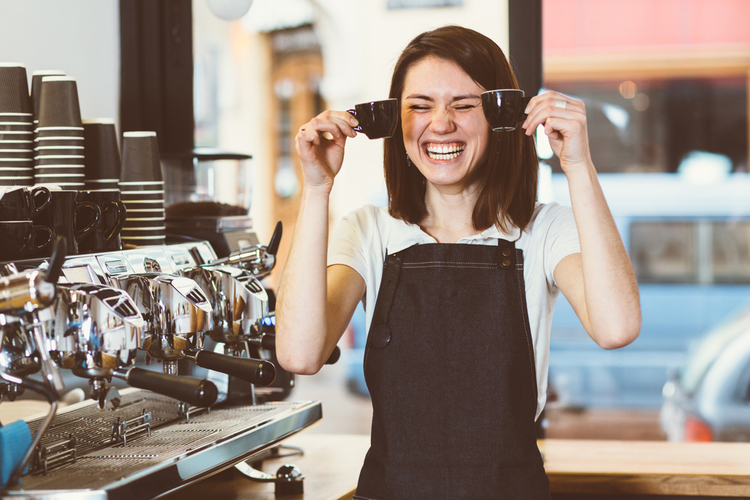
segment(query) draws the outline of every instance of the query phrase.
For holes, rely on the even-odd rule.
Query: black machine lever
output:
[[[44,281],[54,284],[56,284],[61,274],[62,268],[66,258],[67,241],[65,236],[58,236],[53,245],[52,255],[46,272],[44,277]]]
[[[193,406],[206,407],[213,405],[218,397],[218,388],[210,381],[193,377],[170,375],[134,367],[115,370],[113,376],[124,380],[131,386],[152,391],[187,403]]]
[[[244,358],[221,354],[205,350],[199,350],[192,357],[198,366],[230,375],[259,386],[269,386],[274,382],[276,375],[276,369],[274,364],[269,361],[250,358]]]
[[[283,231],[282,221],[278,221],[276,225],[270,241],[267,247],[267,253],[275,256],[278,250]]]

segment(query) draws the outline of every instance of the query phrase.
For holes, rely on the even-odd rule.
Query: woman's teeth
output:
[[[463,150],[465,146],[453,145],[431,145],[426,147],[427,156],[432,159],[437,160],[450,160],[459,156]]]

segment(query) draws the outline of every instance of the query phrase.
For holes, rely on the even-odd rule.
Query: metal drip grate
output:
[[[321,418],[320,403],[302,402],[280,402],[254,406],[218,408],[191,418],[189,424],[179,412],[178,404],[175,400],[145,391],[130,389],[121,393],[122,406],[118,409],[98,410],[95,403],[65,411],[55,417],[49,430],[42,439],[42,444],[75,437],[77,460],[44,473],[38,470],[24,477],[18,489],[4,492],[8,497],[38,498],[53,497],[53,490],[100,490],[107,493],[102,498],[127,498],[133,487],[145,488],[144,495],[157,496],[180,485],[173,483],[175,477],[181,477],[184,483],[191,482],[216,469],[230,466],[313,423]],[[127,444],[111,441],[113,422],[126,420],[142,414],[144,410],[151,413],[151,432],[128,437]],[[40,426],[40,420],[28,422],[33,432]]]

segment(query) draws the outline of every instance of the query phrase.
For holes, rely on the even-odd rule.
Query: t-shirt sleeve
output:
[[[329,246],[328,257],[328,266],[339,264],[345,265],[353,269],[357,272],[366,280],[367,276],[367,261],[365,251],[365,237],[361,223],[361,215],[355,212],[343,218],[336,230]]]
[[[561,206],[553,203],[544,208],[550,211],[544,219],[547,226],[545,241],[545,254],[544,265],[548,283],[553,287],[557,287],[554,277],[554,271],[556,266],[564,257],[576,253],[580,253],[580,244],[575,219],[571,207]]]

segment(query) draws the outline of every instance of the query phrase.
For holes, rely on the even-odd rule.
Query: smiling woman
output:
[[[411,162],[420,156],[407,143],[410,139],[405,129],[425,122],[411,117],[429,112],[431,120],[436,112],[449,111],[451,116],[433,125],[433,137],[442,125],[462,127],[464,136],[469,132],[474,140],[484,145],[484,149],[473,149],[472,176],[468,181],[473,185],[477,203],[473,203],[472,224],[479,231],[497,224],[504,228],[509,223],[523,229],[529,221],[534,208],[538,162],[533,141],[526,137],[521,129],[509,133],[491,133],[482,113],[480,95],[484,90],[519,87],[502,51],[482,35],[474,31],[455,29],[450,35],[452,40],[427,33],[420,35],[405,49],[395,67],[389,96],[402,100],[402,119],[392,139],[384,144],[384,173],[390,201],[389,213],[394,217],[418,224],[427,214],[425,202],[425,171],[408,168],[407,157]],[[471,131],[458,125],[471,122]],[[442,28],[446,32],[452,28]]]
[[[478,195],[482,181],[477,171],[480,166],[486,164],[489,148],[490,131],[481,108],[481,93],[485,90],[469,77],[458,65],[448,60],[429,57],[413,65],[405,81],[401,120],[406,153],[427,182],[426,197],[457,194],[463,193],[473,198]],[[421,226],[430,234],[429,221]]]
[[[338,342],[360,301],[365,305],[368,334],[364,370],[373,406],[372,438],[354,499],[414,498],[424,499],[505,498],[537,500],[549,498],[549,485],[536,442],[535,420],[545,405],[551,313],[560,290],[565,294],[589,334],[603,348],[616,348],[633,341],[640,326],[638,293],[632,269],[602,194],[588,150],[584,104],[558,93],[547,93],[530,99],[524,124],[514,131],[492,132],[480,106],[482,91],[518,87],[503,52],[489,38],[469,29],[449,25],[415,37],[397,60],[389,96],[400,101],[400,122],[393,136],[385,140],[385,172],[390,201],[388,210],[365,205],[345,218],[334,236],[327,256],[329,195],[342,163],[347,139],[356,137],[357,118],[343,111],[326,110],[301,127],[295,139],[304,177],[301,209],[279,291],[276,310],[277,356],[283,367],[295,373],[317,373]],[[531,135],[542,125],[569,179],[573,209],[535,203],[538,164]]]

